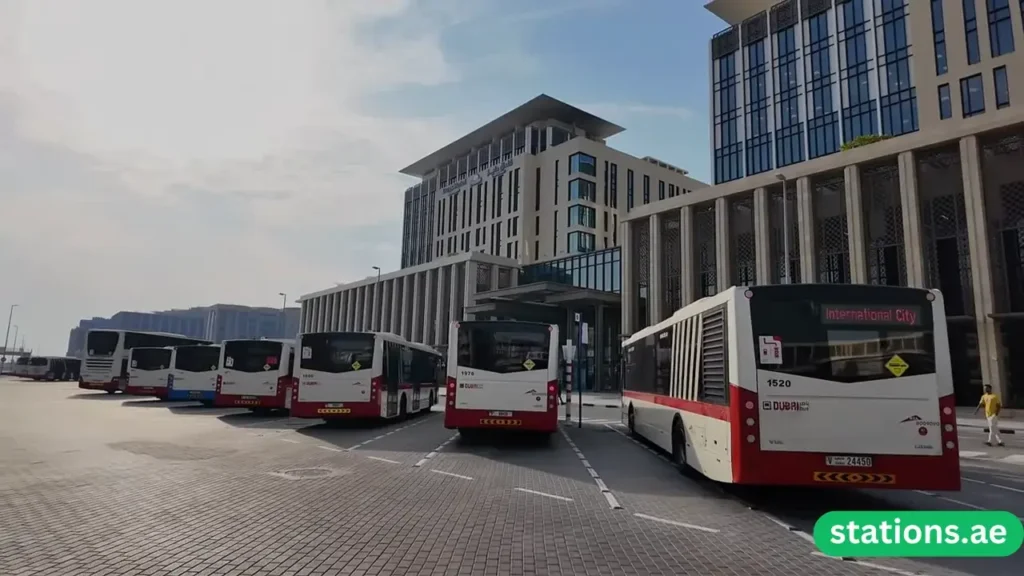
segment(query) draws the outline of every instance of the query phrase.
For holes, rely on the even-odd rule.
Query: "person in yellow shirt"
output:
[[[999,416],[1001,409],[1001,402],[998,395],[993,393],[991,385],[984,385],[984,393],[981,397],[979,404],[974,412],[976,414],[983,407],[984,407],[989,429],[988,439],[986,443],[988,446],[992,446],[993,438],[997,443],[999,447],[1004,445],[998,432]]]

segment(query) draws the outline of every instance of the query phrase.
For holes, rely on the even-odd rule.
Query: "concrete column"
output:
[[[398,330],[401,336],[408,340],[414,340],[411,327],[414,301],[414,297],[411,287],[415,273],[402,277],[401,298],[401,313],[399,317]]]
[[[621,318],[621,330],[623,334],[630,335],[636,331],[636,293],[634,269],[635,256],[633,252],[632,226],[635,224],[631,221],[620,222],[621,253],[620,270]]]
[[[900,193],[904,248],[906,264],[907,283],[909,287],[925,288],[924,256],[922,249],[922,240],[919,197],[917,183],[916,160],[913,152],[909,151],[900,154],[898,158]]]
[[[755,284],[769,284],[771,280],[770,220],[769,213],[769,204],[770,200],[767,189],[762,187],[754,190],[754,213],[753,217],[755,241]]]
[[[692,206],[685,206],[680,209],[681,267],[681,305],[686,306],[696,300],[696,293],[695,284],[697,275],[694,246],[694,219]]]
[[[374,328],[373,319],[374,321],[374,312],[376,300],[376,296],[372,284],[363,286],[364,298],[363,330],[372,331]]]
[[[380,322],[383,310],[382,309],[384,298],[382,291],[383,287],[381,281],[375,281],[369,288],[372,300],[371,300],[370,330],[377,331],[380,329]]]
[[[318,306],[317,329],[319,331],[325,331],[326,309],[326,298],[322,296],[317,297]]]
[[[995,297],[993,285],[987,219],[979,147],[976,136],[969,136],[960,140],[960,153],[968,230],[971,267],[980,360],[983,382],[992,386],[995,392],[1006,398],[1005,376],[1001,340],[997,324],[990,316],[995,310]]]
[[[817,251],[815,235],[815,221],[812,191],[809,178],[802,177],[796,180],[796,205],[799,246],[798,256],[800,265],[800,279],[802,283],[814,283],[818,282],[817,273]]]
[[[391,304],[393,297],[393,280],[384,280],[381,284],[381,291],[382,295],[381,304],[381,312],[378,327],[379,331],[390,331],[390,324],[392,316],[394,316],[394,311]]]
[[[729,200],[725,197],[720,197],[715,200],[715,243],[717,287],[718,293],[732,286],[732,256],[730,242],[729,217]]]
[[[403,317],[399,299],[405,295],[400,296],[402,285],[404,278],[395,278],[390,281],[391,285],[391,301],[389,307],[390,311],[388,331],[397,334],[401,334],[401,321]]]
[[[462,301],[461,303],[462,309],[461,318],[455,319],[470,320],[465,310],[469,307],[475,305],[476,282],[478,271],[478,263],[467,260],[464,265],[464,275]],[[496,286],[497,265],[492,265],[491,270],[491,276],[492,286]]]
[[[434,319],[431,344],[435,346],[439,345],[442,341],[442,337],[447,318],[445,302],[446,272],[446,267],[440,267],[436,269],[436,277],[434,301],[436,302],[435,316]]]
[[[314,297],[310,301],[311,312],[310,315],[310,331],[316,331],[317,329],[318,318],[319,308],[318,298]]]
[[[858,165],[851,165],[844,168],[845,208],[846,212],[848,232],[850,279],[853,284],[868,284],[868,269],[866,257],[866,247],[864,217],[860,179],[860,170]]]
[[[413,304],[410,321],[410,333],[409,340],[419,342],[424,342],[423,335],[423,326],[426,315],[424,311],[425,303],[423,298],[424,272],[419,272],[414,274],[413,283]]]
[[[489,283],[489,290],[493,290],[498,289],[499,281],[499,273],[502,267],[495,265],[491,265],[491,269]],[[474,295],[475,293],[475,279],[474,282]],[[474,267],[476,264],[474,262]],[[511,276],[515,274],[510,274]]]
[[[447,325],[454,321],[461,320],[460,306],[465,300],[460,301],[460,292],[464,293],[465,284],[467,283],[468,275],[463,281],[463,285],[459,287],[459,264],[453,264],[448,267],[449,271],[449,279],[448,283],[449,289],[449,303]],[[442,336],[447,335],[447,329]]]
[[[649,325],[653,325],[663,320],[662,310],[664,297],[663,290],[662,274],[663,270],[661,264],[662,259],[661,216],[656,213],[650,216],[647,223],[649,227],[649,262],[648,303]]]
[[[594,333],[595,331],[594,346],[595,379],[594,386],[595,390],[602,390],[604,383],[604,375],[605,347],[609,344],[605,342],[604,333],[604,315],[606,308],[604,305],[595,305],[595,320]]]
[[[300,303],[300,332],[308,332],[307,325],[309,309],[308,300],[305,300]],[[211,330],[208,322],[205,334],[207,339],[211,339]]]
[[[365,287],[361,286],[353,289],[355,293],[356,306],[353,331],[361,331],[365,330],[364,322],[365,314]]]
[[[343,328],[346,331],[355,331],[356,297],[355,290],[349,289],[344,292],[346,305],[345,316],[345,322]]]

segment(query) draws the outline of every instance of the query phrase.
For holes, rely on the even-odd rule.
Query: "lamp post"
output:
[[[5,364],[8,352],[8,346],[11,326],[12,326],[13,311],[19,304],[12,304],[10,307],[8,320],[3,349],[3,354],[0,358],[0,372],[2,372],[4,364]]]
[[[286,308],[287,306],[287,294],[282,292],[281,291],[278,295],[282,297],[281,318],[281,331],[282,337],[287,337],[286,331],[287,329]]]
[[[776,177],[782,184],[782,217],[784,253],[784,269],[783,284],[791,284],[791,278],[790,271],[791,265],[790,242],[790,233],[788,213],[788,202],[787,179],[785,175],[777,173]]]
[[[17,345],[18,339],[19,327],[18,325],[14,325],[14,336],[12,339],[12,345],[16,348],[14,349],[18,349]]]
[[[373,292],[373,300],[371,305],[370,322],[370,329],[373,330],[377,327],[373,325],[373,315],[376,310],[381,271],[380,267],[376,266],[372,266],[372,269],[376,270],[377,274]],[[381,302],[381,308],[383,311],[383,302]]]

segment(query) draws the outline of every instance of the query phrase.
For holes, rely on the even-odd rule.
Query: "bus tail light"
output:
[[[379,398],[379,394],[382,387],[382,377],[375,377],[371,379],[371,395],[370,402],[378,402]]]
[[[219,394],[221,393],[222,383],[222,377],[219,373],[216,378],[216,393]]]
[[[447,377],[447,402],[448,406],[455,407],[456,387],[456,379],[453,377]]]
[[[557,403],[556,396],[558,387],[557,386],[557,380],[553,380],[548,382],[548,402],[549,406],[548,409],[553,411],[557,411]]]
[[[951,394],[950,396],[939,398],[939,420],[941,428],[940,435],[946,450],[952,451],[956,449],[958,440],[955,404],[955,397]]]
[[[289,376],[282,376],[277,379],[277,384],[276,395],[279,396],[290,393],[288,388],[290,383],[293,379]]]

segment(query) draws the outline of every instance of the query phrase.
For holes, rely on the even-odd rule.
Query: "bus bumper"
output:
[[[162,399],[167,399],[168,395],[167,387],[138,387],[129,385],[125,387],[124,392],[125,394],[135,396],[153,396]]]
[[[304,402],[292,400],[290,411],[291,417],[329,420],[338,419],[369,418],[381,418],[381,412],[379,404],[367,402],[334,403],[318,402]]]
[[[190,400],[208,402],[213,402],[215,398],[215,391],[211,390],[206,391],[200,390],[169,389],[167,392],[167,399],[175,401],[186,401]]]
[[[114,392],[118,391],[118,385],[114,382],[89,382],[79,380],[78,386],[80,389],[87,390]]]
[[[446,409],[444,419],[445,428],[452,429],[464,428],[553,433],[557,431],[558,425],[557,412],[530,412],[520,411],[512,412],[511,416],[496,416],[486,410],[458,410]]]
[[[214,398],[214,405],[218,407],[231,407],[252,408],[275,409],[285,409],[284,397],[278,395],[272,396],[242,395],[234,395],[215,393]]]

